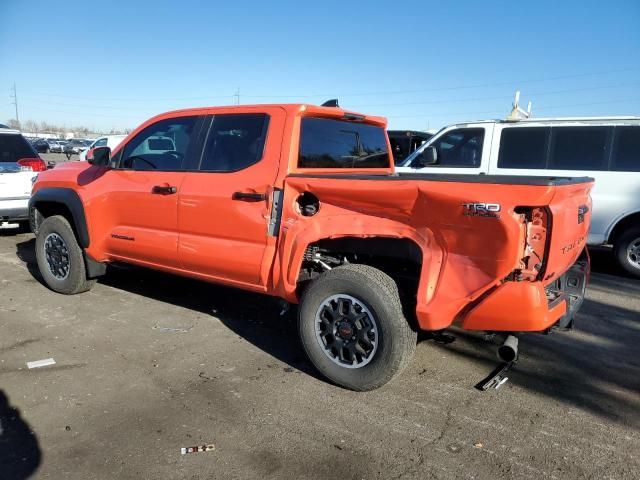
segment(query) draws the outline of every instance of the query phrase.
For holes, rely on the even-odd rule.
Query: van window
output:
[[[207,139],[204,153],[200,167],[201,171],[233,172],[244,169],[256,163],[262,158],[269,120],[267,114],[227,114],[215,115]]]
[[[531,169],[544,169],[546,165],[547,149],[550,128],[534,127],[523,128],[521,127],[515,127],[513,128],[503,128],[501,135],[498,162],[498,168]]]
[[[452,167],[479,167],[481,163],[481,159],[484,136],[484,128],[464,128],[462,129],[456,129],[446,133],[442,137],[431,144],[437,151],[437,166]]]
[[[302,168],[385,168],[390,166],[390,160],[386,133],[384,128],[372,125],[332,119],[307,117],[302,119],[298,166]]]
[[[549,161],[549,168],[561,170],[607,170],[607,150],[606,145],[610,128],[606,127],[553,127],[552,132],[552,144]]]
[[[631,126],[627,127],[616,127],[613,148],[613,154],[611,170],[620,171],[640,171],[640,127]]]

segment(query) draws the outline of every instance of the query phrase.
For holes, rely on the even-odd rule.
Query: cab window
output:
[[[449,167],[470,167],[472,168],[481,166],[481,160],[484,137],[484,128],[465,128],[463,129],[456,129],[448,132],[431,144],[437,151],[437,162],[436,166]]]
[[[387,141],[387,134],[383,128],[373,125],[333,119],[306,117],[302,119],[298,166],[302,168],[385,168],[391,165]]]
[[[206,144],[200,167],[200,171],[229,172],[241,170],[255,164],[262,158],[267,132],[269,117],[265,114],[223,114],[215,115],[206,140]]]
[[[185,169],[185,162],[194,133],[197,117],[189,116],[162,120],[149,126],[139,133],[125,146],[120,164],[121,168],[137,170],[179,171]]]

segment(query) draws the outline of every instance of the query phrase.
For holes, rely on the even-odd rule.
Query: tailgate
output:
[[[550,240],[546,247],[547,254],[546,258],[544,279],[545,283],[549,283],[556,279],[572,266],[578,258],[585,247],[591,220],[591,212],[592,206],[590,194],[593,184],[593,178],[581,183],[576,183],[565,185],[556,185],[554,195],[549,206],[551,213],[551,227]]]
[[[32,185],[32,179],[36,174],[29,170],[10,170],[7,168],[2,169],[0,165],[0,199],[15,198],[27,198],[30,196]]]

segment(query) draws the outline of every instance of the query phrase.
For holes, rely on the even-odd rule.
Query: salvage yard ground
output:
[[[318,378],[300,350],[291,314],[281,317],[275,299],[135,268],[112,268],[91,292],[71,297],[55,294],[41,285],[35,263],[33,234],[0,229],[0,478],[22,478],[35,471],[35,478],[68,479],[109,478],[127,479],[292,478],[388,479],[395,478],[636,478],[640,468],[640,281],[619,276],[609,268],[609,252],[594,252],[595,271],[575,332],[549,335],[532,335],[521,338],[521,359],[501,389],[482,393],[472,387],[497,365],[493,347],[463,332],[453,332],[457,340],[445,346],[423,335],[412,363],[400,378],[380,390],[364,393],[345,391]],[[216,450],[182,455],[180,448],[214,443]],[[53,358],[56,364],[29,370],[25,362]]]

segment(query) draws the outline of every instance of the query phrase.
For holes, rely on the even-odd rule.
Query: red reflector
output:
[[[25,158],[18,160],[17,164],[25,167],[29,167],[35,172],[46,171],[46,164],[42,159],[38,158]]]

